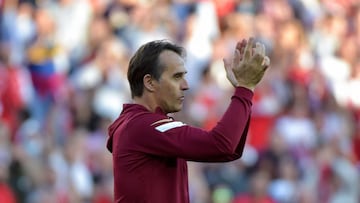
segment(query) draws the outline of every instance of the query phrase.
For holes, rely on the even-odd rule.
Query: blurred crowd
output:
[[[360,203],[360,4],[358,0],[0,0],[0,203],[109,203],[113,201],[112,156],[106,149],[107,127],[121,112],[123,103],[131,102],[126,73],[129,59],[139,46],[148,41],[158,39],[167,39],[185,47],[187,51],[186,59],[187,77],[190,86],[183,111],[173,115],[189,124],[211,130],[224,111],[234,90],[226,79],[222,59],[231,57],[237,41],[252,36],[266,45],[267,53],[271,59],[271,67],[255,91],[252,115],[247,144],[242,159],[228,163],[199,163],[189,162],[189,186],[191,203]]]

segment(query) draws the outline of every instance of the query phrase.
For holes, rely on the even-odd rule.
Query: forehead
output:
[[[166,50],[162,52],[159,57],[160,61],[161,64],[165,67],[164,72],[172,73],[179,72],[186,72],[186,71],[184,63],[184,59],[175,52],[168,50]]]

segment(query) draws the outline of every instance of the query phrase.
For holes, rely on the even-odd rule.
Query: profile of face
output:
[[[166,113],[171,113],[180,111],[182,109],[185,96],[185,90],[189,89],[188,84],[185,78],[186,70],[184,66],[184,62],[183,58],[176,53],[169,50],[164,50],[159,56],[159,60],[160,64],[164,67],[164,69],[158,81],[154,79],[154,97],[155,95],[157,105]]]

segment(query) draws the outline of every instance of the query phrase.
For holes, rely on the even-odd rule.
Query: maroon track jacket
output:
[[[251,101],[253,94],[251,91],[245,88],[237,87],[231,99],[231,103],[222,118],[212,130],[208,132],[196,127],[192,127],[169,117],[158,108],[155,113],[148,111],[145,107],[135,104],[125,104],[122,112],[119,117],[109,128],[109,136],[107,147],[113,155],[114,183],[115,203],[189,203],[187,166],[186,161],[211,162],[222,162],[231,161],[240,158],[244,149],[251,111]]]

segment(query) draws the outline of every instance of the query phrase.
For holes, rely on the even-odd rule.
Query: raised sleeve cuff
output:
[[[254,94],[252,90],[251,92],[251,90],[244,87],[236,87],[235,91],[234,96],[239,98],[243,98],[247,99],[251,101],[253,97]]]

